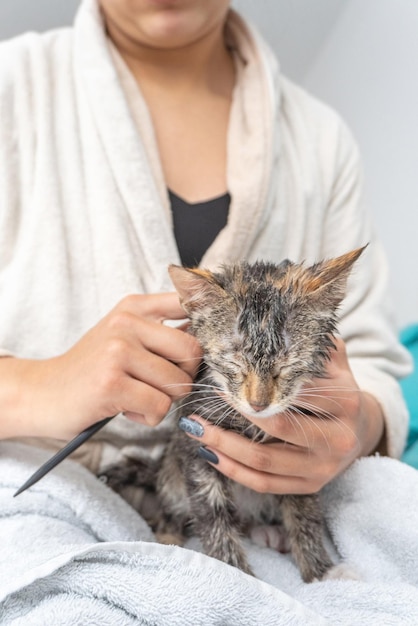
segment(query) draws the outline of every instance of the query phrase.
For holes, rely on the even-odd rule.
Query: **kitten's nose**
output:
[[[251,407],[254,411],[259,412],[267,408],[268,406],[268,404],[263,404],[251,402],[249,402],[249,403]]]

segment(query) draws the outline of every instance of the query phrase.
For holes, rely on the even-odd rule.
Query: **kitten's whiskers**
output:
[[[301,416],[303,420],[310,424],[311,428],[313,425],[319,431],[323,438],[327,446],[329,452],[331,453],[331,449],[329,441],[326,434],[321,427],[316,418],[320,418],[323,416],[316,415],[312,409],[302,405],[299,407],[294,407],[293,410]],[[313,413],[313,415],[309,415],[303,412],[305,408]],[[313,427],[312,430],[313,433]]]
[[[354,430],[346,423],[340,418],[328,411],[319,408],[311,403],[298,401],[298,404],[301,409],[305,409],[309,411],[313,414],[312,416],[306,415],[302,413],[304,417],[309,417],[312,421],[312,419],[323,420],[321,421],[327,420],[331,421],[337,426],[341,429],[342,433],[346,436],[348,431],[358,442],[358,437]],[[340,406],[337,402],[336,405]],[[318,395],[317,397],[322,398]],[[316,420],[314,423],[317,424]]]
[[[311,445],[309,441],[306,433],[303,427],[303,424],[298,420],[294,418],[294,413],[300,413],[296,407],[291,406],[286,409],[283,413],[287,420],[295,429],[296,425],[301,431],[305,439],[306,443],[306,447],[310,454],[311,450]]]

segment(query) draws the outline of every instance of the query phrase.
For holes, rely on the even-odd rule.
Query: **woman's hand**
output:
[[[344,343],[341,339],[335,339],[336,348],[327,367],[327,378],[313,380],[302,389],[297,405],[315,415],[307,415],[293,411],[262,419],[247,418],[280,442],[262,444],[254,443],[240,435],[209,424],[198,416],[190,416],[203,426],[204,434],[199,439],[204,447],[201,455],[215,465],[219,471],[238,482],[258,492],[282,494],[304,494],[316,492],[346,468],[358,457],[370,454],[377,448],[384,434],[384,422],[381,409],[374,397],[359,390],[349,366]]]
[[[128,417],[152,426],[160,422],[169,410],[172,401],[188,393],[200,360],[200,349],[195,339],[182,330],[163,325],[164,319],[183,319],[185,314],[179,303],[177,293],[155,295],[134,295],[124,298],[111,312],[92,328],[65,354],[44,361],[24,360],[7,357],[0,360],[0,398],[5,395],[0,424],[1,436],[46,436],[67,439],[100,419],[122,412]],[[1,392],[8,384],[8,395]]]

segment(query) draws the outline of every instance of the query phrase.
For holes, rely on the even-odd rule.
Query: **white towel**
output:
[[[362,580],[335,580],[304,584],[291,558],[246,542],[250,559],[258,578],[252,578],[234,568],[191,549],[177,547],[156,544],[145,523],[126,503],[82,467],[70,461],[64,462],[28,491],[13,499],[13,493],[46,457],[45,451],[3,441],[0,445],[0,534],[2,541],[0,556],[0,613],[2,625],[27,626],[96,624],[100,625],[151,624],[158,626],[267,626],[324,624],[351,626],[416,626],[418,622],[418,471],[394,460],[376,457],[361,459],[324,491],[324,509],[332,539],[345,561]]]

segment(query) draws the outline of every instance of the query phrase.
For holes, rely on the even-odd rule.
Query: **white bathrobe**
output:
[[[83,0],[73,27],[38,35],[31,33],[0,44],[0,343],[3,353],[32,358],[46,358],[64,352],[126,294],[172,290],[166,265],[179,262],[167,196],[150,117],[137,85],[107,40],[96,0]],[[407,414],[396,379],[408,371],[408,357],[399,345],[391,322],[386,293],[387,269],[383,253],[369,222],[361,197],[361,172],[357,149],[346,127],[334,112],[282,77],[274,57],[257,33],[231,11],[227,34],[234,46],[238,72],[229,128],[227,182],[232,199],[229,220],[202,260],[202,266],[213,268],[224,261],[263,259],[278,262],[286,258],[311,262],[371,243],[350,280],[349,293],[341,312],[340,332],[346,341],[352,369],[361,388],[374,394],[384,409],[390,455],[399,456],[403,448],[407,429]],[[93,470],[125,453],[133,453],[138,442],[156,457],[162,451],[156,440],[164,437],[164,426],[149,430],[120,416],[83,449],[90,454],[87,463]]]

